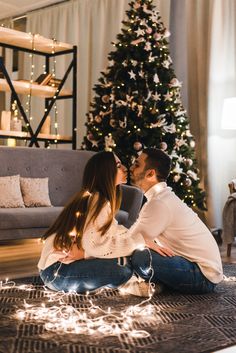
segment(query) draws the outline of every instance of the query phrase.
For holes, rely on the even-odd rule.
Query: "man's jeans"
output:
[[[40,275],[45,285],[52,290],[69,292],[74,291],[78,293],[85,293],[88,291],[92,291],[104,287],[116,288],[129,280],[133,274],[133,270],[130,261],[130,257],[114,259],[91,259],[75,261],[69,264],[64,264],[60,262],[57,262],[45,269],[40,271]]]
[[[149,252],[145,251],[139,252],[135,251],[132,256],[132,264],[134,271],[138,273],[143,279],[150,280],[150,256],[152,259],[153,275],[150,282],[158,283],[162,283],[168,287],[183,293],[196,294],[210,293],[213,292],[216,285],[209,281],[201,272],[197,264],[189,261],[182,257],[178,256],[168,257],[163,256],[151,250]]]

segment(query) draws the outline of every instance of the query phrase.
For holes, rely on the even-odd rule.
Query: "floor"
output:
[[[30,239],[32,240],[9,241],[0,241],[0,280],[25,277],[32,275],[36,275],[38,273],[37,268],[37,264],[40,254],[42,248],[42,244],[40,239]],[[224,245],[220,247],[221,256],[224,263],[236,263],[236,242],[232,245],[231,257],[226,257],[226,249]]]
[[[39,258],[41,252],[42,246],[40,239],[30,239],[32,240],[6,241],[0,241],[0,280],[25,277],[38,274],[37,265]]]
[[[40,239],[30,239],[32,240],[10,241],[0,241],[0,280],[4,280],[8,279],[25,277],[32,275],[37,275],[37,264],[40,254],[42,248],[42,244]],[[236,263],[236,242],[232,245],[231,257],[226,257],[226,247],[222,245],[220,248],[223,263]],[[236,346],[232,346],[222,350],[211,352],[212,353],[232,353],[236,352]]]

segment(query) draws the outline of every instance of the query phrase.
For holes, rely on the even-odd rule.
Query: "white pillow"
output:
[[[0,207],[3,208],[12,208],[25,207],[21,192],[20,183],[20,178],[19,174],[14,176],[10,176],[0,177]]]
[[[20,180],[20,184],[23,198],[25,206],[28,207],[39,207],[44,206],[48,207],[52,206],[49,196],[48,179],[49,178],[22,178],[21,176]]]

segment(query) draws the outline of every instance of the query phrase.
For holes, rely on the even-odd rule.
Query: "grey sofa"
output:
[[[83,170],[88,159],[92,156],[94,152],[87,151],[32,148],[19,147],[15,148],[5,147],[0,147],[0,176],[19,175],[23,177],[34,178],[49,178],[49,194],[53,207],[14,208],[0,208],[0,240],[31,238],[40,237],[54,221],[61,211],[63,207],[73,194],[79,190],[81,186]],[[143,195],[141,191],[133,186],[122,185],[123,193],[121,208],[116,216],[119,223],[129,227],[133,224],[137,217],[142,203]]]

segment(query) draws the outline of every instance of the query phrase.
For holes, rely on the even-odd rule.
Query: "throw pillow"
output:
[[[24,204],[21,192],[20,183],[20,178],[19,174],[14,176],[10,176],[0,177],[0,207],[3,208],[12,208],[25,207]]]
[[[51,203],[49,196],[48,182],[48,178],[20,178],[20,184],[23,198],[25,206],[28,207],[39,207],[44,206],[48,207],[52,206]]]

